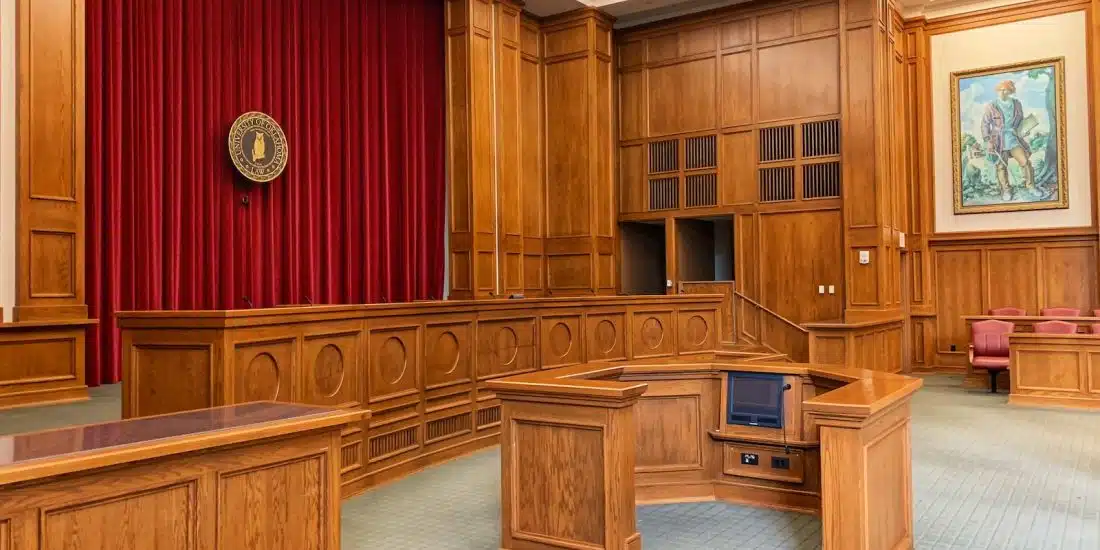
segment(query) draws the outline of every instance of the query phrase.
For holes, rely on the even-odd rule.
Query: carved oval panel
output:
[[[457,338],[454,333],[450,331],[446,331],[439,335],[434,345],[432,361],[433,364],[445,369],[444,374],[449,374],[454,372],[458,365],[460,357],[459,343]]]
[[[560,358],[565,357],[571,349],[573,342],[573,338],[570,328],[563,322],[559,322],[550,330],[549,337],[549,343],[550,349],[554,356]]]
[[[238,383],[243,385],[242,397],[247,401],[260,400],[276,400],[280,391],[280,378],[279,367],[276,360],[271,354],[265,352],[257,355],[250,361]]]
[[[515,362],[518,352],[518,338],[514,330],[509,327],[502,327],[497,333],[495,338],[496,344],[496,351],[502,365],[509,365]]]
[[[710,331],[710,326],[704,318],[698,315],[690,317],[686,325],[688,342],[693,346],[700,346],[705,343]]]
[[[609,354],[616,346],[618,338],[618,332],[614,324],[610,321],[605,319],[598,323],[595,330],[596,343],[597,347],[601,354]]]
[[[649,349],[654,350],[659,348],[663,342],[664,334],[664,327],[660,320],[655,317],[649,317],[643,323],[641,329],[641,338],[644,345]]]
[[[318,353],[313,366],[313,377],[317,393],[327,397],[335,396],[341,388],[344,380],[344,366],[343,355],[339,348],[332,344],[326,344]]]
[[[380,372],[383,378],[388,384],[393,385],[401,381],[407,370],[407,351],[405,345],[402,340],[396,337],[389,337],[382,345],[378,353],[378,359],[380,363]]]

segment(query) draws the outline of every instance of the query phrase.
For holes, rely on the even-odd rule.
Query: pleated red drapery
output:
[[[91,386],[120,379],[119,342],[113,313],[123,310],[248,308],[301,303],[361,303],[441,298],[444,248],[443,1],[423,0],[87,0],[86,166],[87,304],[101,324],[89,334],[87,379]],[[248,184],[236,173],[226,153],[228,128],[240,113],[254,110],[270,113],[282,126],[289,141],[289,163],[283,175],[268,185]]]

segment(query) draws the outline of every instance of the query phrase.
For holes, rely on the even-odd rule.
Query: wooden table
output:
[[[631,362],[624,365],[590,364],[515,376],[489,382],[503,403],[502,466],[502,548],[598,548],[631,550],[643,547],[636,523],[636,503],[720,500],[821,514],[824,550],[892,550],[912,547],[912,474],[910,458],[910,398],[922,385],[920,378],[837,366],[788,363],[741,362],[720,353],[706,360]],[[723,411],[727,371],[779,374],[792,387],[784,393],[784,428],[727,425]],[[755,453],[759,462],[743,466],[743,453]],[[772,456],[790,461],[786,467],[771,462]]]
[[[1100,409],[1100,335],[1084,334],[1057,335],[1052,334],[1014,333],[1009,336],[1010,360],[1010,388],[1009,403],[1015,405],[1083,409]]]
[[[53,548],[142,550],[146,549],[245,550],[335,550],[339,548],[340,512],[339,454],[341,428],[362,418],[365,412],[269,402],[260,402],[139,419],[0,437],[0,549],[25,550]]]

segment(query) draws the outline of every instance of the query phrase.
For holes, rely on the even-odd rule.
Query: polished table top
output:
[[[254,402],[244,404],[37,432],[0,436],[0,485],[38,477],[181,452],[185,452],[257,438],[358,421],[366,412],[275,402]]]

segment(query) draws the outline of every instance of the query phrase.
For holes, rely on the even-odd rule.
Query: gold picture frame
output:
[[[954,214],[962,214],[1055,209],[1069,208],[1065,110],[1064,57],[1058,57],[951,73],[951,113]],[[1039,93],[1043,94],[1043,104],[1037,105]],[[1006,121],[1008,109],[1014,114]]]

